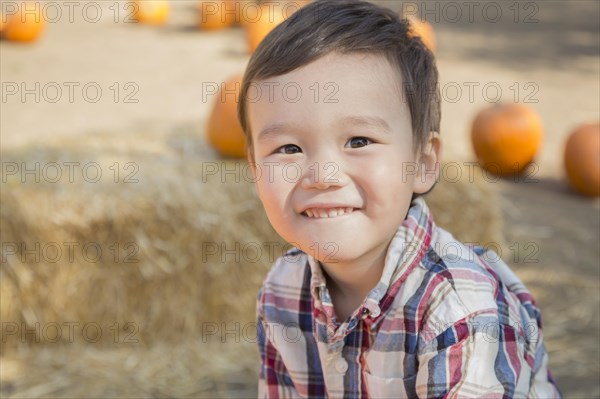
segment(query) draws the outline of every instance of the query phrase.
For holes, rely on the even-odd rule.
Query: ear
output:
[[[417,162],[419,166],[414,182],[413,188],[413,192],[417,194],[423,194],[428,192],[438,180],[440,172],[440,165],[442,153],[442,142],[438,132],[431,132],[426,143],[422,148],[418,157]]]

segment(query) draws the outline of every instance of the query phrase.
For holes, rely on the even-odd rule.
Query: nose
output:
[[[336,162],[330,161],[321,162],[317,161],[307,167],[307,169],[302,178],[302,188],[307,189],[315,189],[324,190],[333,187],[342,187],[348,183],[348,176],[343,172],[340,164]]]

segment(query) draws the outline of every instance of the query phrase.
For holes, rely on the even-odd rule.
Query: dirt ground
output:
[[[546,343],[550,353],[551,368],[565,397],[600,398],[600,201],[576,196],[565,185],[562,169],[562,148],[568,132],[577,124],[599,119],[600,99],[600,3],[594,1],[546,2],[477,2],[470,21],[466,2],[413,2],[403,7],[427,9],[437,34],[438,48],[437,55],[444,101],[442,111],[442,135],[445,141],[444,159],[459,162],[474,161],[469,140],[469,124],[476,112],[498,96],[504,101],[528,102],[543,118],[545,133],[543,148],[528,179],[498,181],[505,221],[505,234],[512,253],[505,257],[535,295],[542,310]],[[160,28],[140,26],[124,22],[127,12],[124,3],[84,1],[74,11],[71,22],[64,2],[57,1],[64,15],[48,25],[44,38],[30,47],[0,42],[0,78],[3,84],[0,117],[0,142],[4,151],[30,144],[56,144],[66,137],[120,133],[124,136],[146,132],[171,132],[192,127],[201,136],[212,98],[203,98],[202,88],[241,72],[248,60],[243,31],[239,28],[204,33],[194,28],[196,2],[175,0],[168,26]],[[97,23],[92,9],[82,12],[88,2],[101,10]],[[392,8],[401,9],[402,2],[378,1]],[[216,156],[207,146],[201,153],[209,159]],[[35,91],[38,83],[40,91],[21,96],[23,88]],[[454,7],[460,8],[462,15],[458,18]],[[103,92],[95,100],[97,87]]]

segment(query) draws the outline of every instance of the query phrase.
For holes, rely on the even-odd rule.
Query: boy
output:
[[[561,397],[548,368],[548,358],[542,338],[539,310],[525,287],[497,256],[457,242],[449,233],[435,226],[422,195],[435,185],[441,153],[439,98],[429,90],[438,86],[434,58],[419,39],[409,36],[407,22],[388,10],[364,1],[317,1],[296,12],[266,37],[250,60],[242,84],[238,114],[248,141],[248,157],[256,179],[256,189],[275,231],[296,247],[278,259],[264,282],[257,301],[259,347],[262,361],[258,397],[405,398],[477,397],[494,398],[531,397]]]

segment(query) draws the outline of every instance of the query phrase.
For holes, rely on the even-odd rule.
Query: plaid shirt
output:
[[[260,290],[257,305],[259,349],[262,361],[259,384],[259,398],[329,397],[334,398],[527,398],[561,398],[548,366],[548,356],[543,342],[540,313],[530,293],[502,260],[493,252],[460,243],[444,230],[436,226],[423,199],[417,197],[411,204],[407,217],[397,231],[387,251],[383,273],[378,284],[349,318],[342,323],[337,322],[322,269],[318,261],[298,249],[293,249],[277,260]]]

